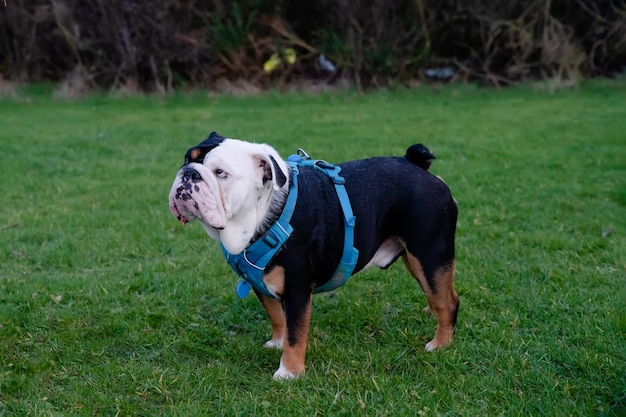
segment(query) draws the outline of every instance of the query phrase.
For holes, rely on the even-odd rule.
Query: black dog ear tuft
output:
[[[256,158],[258,162],[259,171],[264,185],[270,180],[275,191],[279,191],[287,182],[287,173],[283,171],[283,169],[272,155],[264,154],[257,154]]]
[[[207,139],[201,143],[204,143],[208,141],[211,141],[215,143],[219,143],[223,142],[226,138],[222,136],[215,131],[212,131],[209,135]]]
[[[410,146],[407,150],[405,158],[411,162],[425,170],[429,169],[431,165],[433,160],[436,159],[435,155],[425,146],[422,144],[417,144]]]
[[[287,182],[287,178],[280,166],[274,158],[274,157],[270,155],[269,157],[274,168],[275,181],[279,188],[282,188],[285,184]]]
[[[213,131],[205,140],[196,146],[189,149],[185,156],[185,164],[192,163],[190,162],[202,163],[207,153],[213,149],[221,144],[226,138]]]

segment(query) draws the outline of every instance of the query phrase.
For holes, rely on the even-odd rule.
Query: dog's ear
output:
[[[272,181],[273,187],[276,191],[280,190],[287,182],[287,177],[288,173],[271,154],[259,154],[254,157],[257,164],[259,179],[261,179],[264,185],[267,181]]]
[[[208,153],[216,147],[220,145],[226,138],[220,135],[214,131],[202,142],[196,146],[189,149],[186,154],[184,164],[187,164],[191,162],[202,163],[207,153]]]

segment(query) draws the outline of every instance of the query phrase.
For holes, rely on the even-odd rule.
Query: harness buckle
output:
[[[333,164],[331,164],[323,160],[317,160],[315,163],[315,167],[325,172],[328,177],[332,180],[335,185],[344,185],[346,182],[344,178],[339,175],[341,168]]]
[[[335,165],[329,163],[323,160],[317,160],[315,163],[316,166],[324,170],[333,170],[335,167]]]
[[[263,241],[269,246],[272,248],[274,248],[279,244],[279,240],[274,236],[270,234],[267,234],[267,235],[263,237]]]

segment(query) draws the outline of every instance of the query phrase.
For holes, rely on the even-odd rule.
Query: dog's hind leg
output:
[[[433,268],[427,266],[425,271],[424,266],[417,257],[408,252],[402,257],[407,268],[418,282],[422,288],[428,300],[428,306],[426,310],[437,316],[438,324],[435,336],[424,348],[428,351],[432,351],[436,349],[444,347],[452,343],[454,330],[456,325],[457,316],[459,304],[459,298],[454,288],[454,284],[455,264],[453,259],[448,262]]]

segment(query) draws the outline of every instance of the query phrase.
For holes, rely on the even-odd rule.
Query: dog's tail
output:
[[[427,147],[422,144],[416,144],[409,147],[406,153],[405,158],[411,162],[424,169],[424,170],[428,170],[432,162],[436,157]]]

